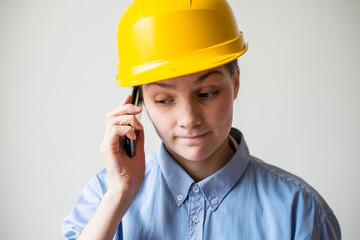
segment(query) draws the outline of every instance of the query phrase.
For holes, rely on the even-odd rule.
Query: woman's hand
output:
[[[116,109],[108,113],[106,123],[106,132],[100,148],[105,162],[108,178],[108,192],[121,194],[127,196],[131,202],[136,196],[144,180],[145,164],[144,139],[143,126],[134,115],[141,112],[143,108],[130,104],[130,96],[127,96]],[[125,136],[132,140],[136,140],[135,156],[131,158],[127,156],[125,148]],[[136,130],[137,134],[135,134],[134,129]]]
[[[144,138],[143,127],[140,122],[136,119],[135,115],[141,112],[142,108],[129,104],[130,96],[127,96],[124,100],[116,109],[108,113],[106,124],[106,130],[104,138],[101,144],[101,151],[104,158],[108,177],[108,190],[104,195],[96,211],[88,223],[82,231],[78,239],[84,239],[88,240],[93,239],[112,239],[122,218],[125,214],[136,196],[144,180],[145,165],[144,142]],[[125,136],[136,141],[135,156],[131,158],[127,156],[125,148]],[[138,132],[137,137],[133,128]]]

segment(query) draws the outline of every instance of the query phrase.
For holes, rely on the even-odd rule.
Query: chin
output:
[[[210,157],[213,152],[207,151],[209,150],[198,149],[190,147],[189,148],[178,150],[180,151],[175,151],[176,153],[177,154],[183,158],[189,161],[198,162],[196,161],[201,161]]]

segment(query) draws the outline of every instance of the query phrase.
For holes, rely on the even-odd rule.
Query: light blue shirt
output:
[[[232,129],[230,134],[238,144],[236,153],[233,157],[224,167],[214,174],[199,182],[195,182],[171,157],[163,145],[159,153],[147,155],[145,180],[139,193],[131,206],[123,218],[114,239],[149,239],[160,240],[187,239],[227,240],[244,239],[248,240],[265,239],[281,240],[286,239],[341,239],[340,227],[334,214],[322,197],[314,189],[301,179],[283,170],[268,164],[250,155],[245,141],[241,133],[237,129]],[[90,179],[76,203],[69,216],[65,218],[62,227],[62,231],[66,239],[76,239],[96,210],[107,189],[107,172],[103,170]]]

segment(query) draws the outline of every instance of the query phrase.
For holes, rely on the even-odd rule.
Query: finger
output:
[[[124,116],[111,117],[108,122],[108,128],[110,128],[115,125],[126,126],[131,126],[137,130],[142,130],[143,128],[142,124],[140,122],[135,115],[122,115]]]
[[[128,126],[113,126],[106,136],[105,137],[102,144],[102,150],[105,152],[110,150],[111,152],[115,151],[115,152],[119,151],[119,142],[122,149],[124,145],[124,143],[120,143],[120,142],[124,142],[125,138],[125,136],[129,138],[130,139],[134,140],[136,139],[136,135],[132,127]]]
[[[113,126],[111,129],[110,133],[108,138],[111,144],[115,144],[118,143],[120,137],[124,137],[125,136],[129,138],[130,139],[135,140],[137,137],[132,127],[130,126]]]
[[[118,106],[119,107],[124,105],[128,103],[130,103],[131,96],[129,95],[127,95],[120,103]]]
[[[126,104],[121,106],[107,113],[107,119],[111,118],[112,117],[124,115],[134,115],[138,114],[143,110],[141,107],[137,106],[128,103]]]

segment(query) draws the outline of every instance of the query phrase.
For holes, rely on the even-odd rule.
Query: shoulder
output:
[[[271,181],[271,182],[275,181],[279,181],[285,183],[290,187],[293,187],[297,189],[302,190],[311,194],[314,195],[316,191],[309,184],[299,177],[283,169],[270,164],[265,162],[257,157],[251,156],[250,159],[250,166],[255,173],[258,174],[258,177],[265,178]]]
[[[301,178],[291,173],[273,165],[267,163],[255,157],[251,156],[249,167],[250,174],[256,183],[257,188],[263,189],[270,193],[269,197],[274,199],[279,198],[283,202],[286,198],[294,207],[297,203],[299,207],[303,207],[312,208],[325,216],[333,214],[332,211],[320,194],[309,184]]]
[[[261,201],[266,207],[275,208],[279,211],[288,212],[291,216],[291,224],[297,228],[296,234],[304,234],[307,229],[312,229],[311,239],[339,239],[341,235],[338,222],[332,210],[320,194],[311,186],[307,182],[295,175],[282,169],[267,163],[255,157],[252,156],[247,171],[247,177],[253,185],[257,196],[262,199]]]

